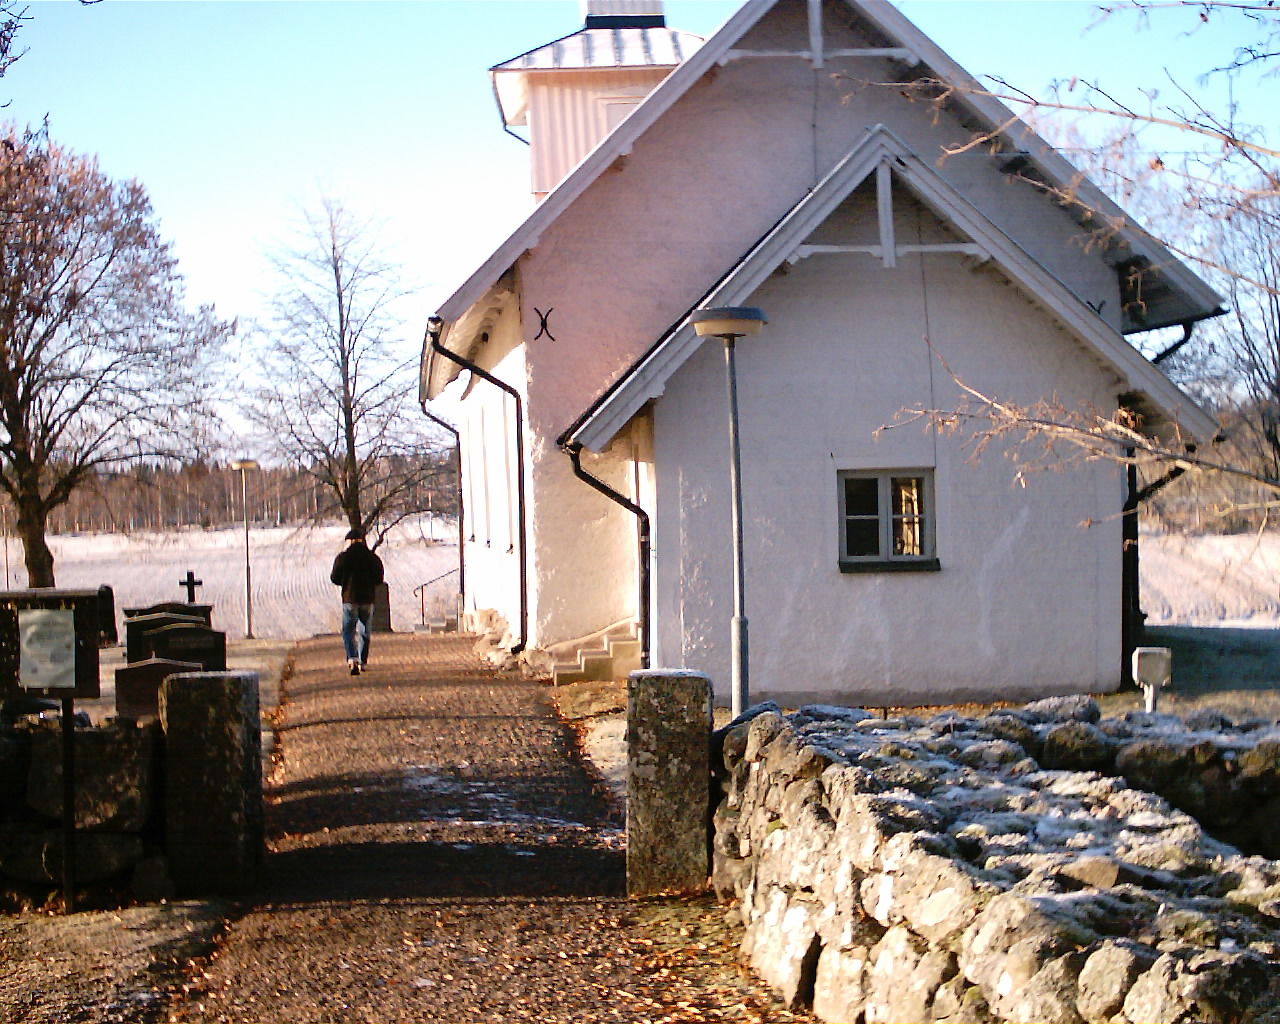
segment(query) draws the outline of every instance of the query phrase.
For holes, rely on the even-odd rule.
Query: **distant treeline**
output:
[[[244,523],[241,472],[227,464],[199,461],[174,467],[141,464],[121,473],[99,474],[77,489],[66,503],[51,511],[49,519],[49,533],[160,531],[192,527],[210,529]],[[281,525],[342,519],[331,489],[324,487],[303,467],[262,467],[247,471],[246,481],[248,521],[260,525]],[[447,452],[424,481],[407,495],[403,511],[438,511],[451,514],[455,508],[456,483],[454,459]],[[14,511],[8,500],[0,499],[3,533],[14,534]]]

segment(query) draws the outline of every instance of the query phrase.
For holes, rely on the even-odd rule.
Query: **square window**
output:
[[[839,471],[840,563],[841,571],[852,572],[938,569],[933,540],[932,470],[889,470],[885,471]]]

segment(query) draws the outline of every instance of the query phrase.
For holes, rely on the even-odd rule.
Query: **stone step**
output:
[[[609,647],[609,652],[613,660],[613,679],[625,679],[631,672],[641,668],[641,645],[638,639],[623,639],[610,642]]]

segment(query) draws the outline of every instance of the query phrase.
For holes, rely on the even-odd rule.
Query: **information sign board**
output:
[[[75,635],[74,612],[70,609],[40,608],[19,608],[18,613],[20,652],[19,685],[24,690],[41,689],[75,690]]]
[[[0,696],[22,694],[60,699],[72,698],[95,699],[100,696],[98,643],[98,591],[48,589],[0,592]]]

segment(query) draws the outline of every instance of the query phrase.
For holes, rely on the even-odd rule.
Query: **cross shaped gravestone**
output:
[[[195,588],[203,585],[203,581],[195,578],[192,571],[188,568],[185,579],[179,580],[179,585],[187,589],[187,599],[188,603],[194,603],[195,597]]]

